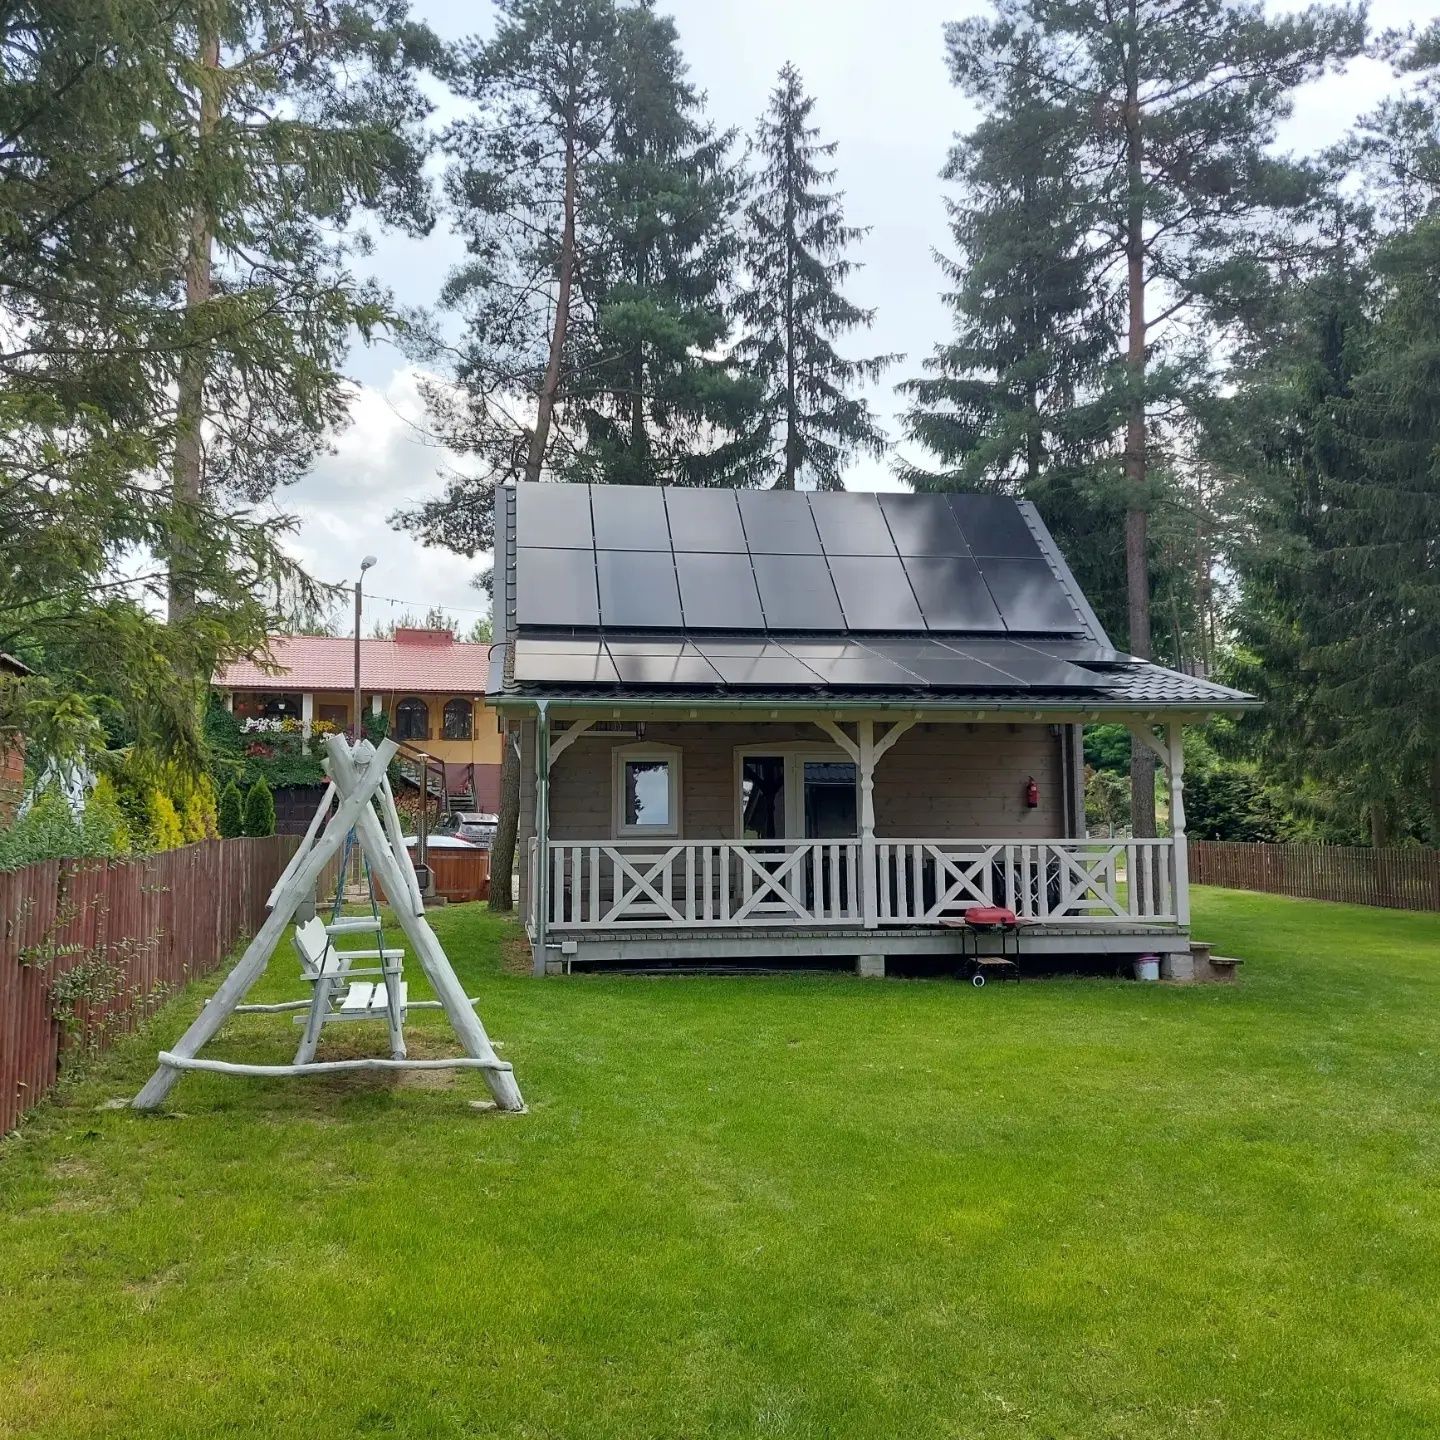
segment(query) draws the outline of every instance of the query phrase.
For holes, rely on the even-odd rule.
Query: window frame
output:
[[[440,739],[455,742],[463,742],[472,741],[475,737],[475,706],[473,701],[465,696],[453,696],[441,707],[441,716]],[[465,734],[447,734],[449,716],[452,706],[465,706]]]
[[[415,694],[406,694],[395,700],[394,713],[393,737],[397,742],[410,743],[417,741],[430,741],[430,708],[427,701]],[[412,702],[420,707],[424,714],[423,733],[418,735],[401,734],[401,708]]]
[[[743,791],[744,760],[751,757],[770,757],[782,759],[785,767],[785,836],[774,842],[752,842],[757,843],[800,843],[804,841],[804,766],[807,761],[854,764],[856,771],[856,838],[859,838],[861,797],[859,765],[833,741],[803,741],[789,740],[770,744],[747,744],[735,747],[733,758],[733,813],[732,826],[734,838],[743,841],[744,802]]]
[[[641,743],[614,747],[612,754],[612,834],[615,839],[679,839],[682,832],[683,776],[683,756],[680,746]],[[625,766],[632,762],[665,762],[669,768],[670,822],[666,825],[628,825],[625,821]]]

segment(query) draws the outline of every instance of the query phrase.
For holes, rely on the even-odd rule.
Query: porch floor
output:
[[[802,960],[819,957],[960,957],[962,938],[956,930],[935,925],[885,927],[880,929],[763,927],[714,929],[592,930],[574,934],[553,928],[547,935],[546,965],[568,969],[595,963],[715,963]],[[1166,954],[1190,951],[1191,935],[1173,925],[1133,923],[1122,928],[1079,923],[1026,926],[1018,936],[1018,957],[1038,960],[1106,956],[1119,959],[1148,953]],[[979,954],[1001,954],[1001,936],[979,936]],[[1015,953],[1016,940],[1008,941],[1009,953]]]

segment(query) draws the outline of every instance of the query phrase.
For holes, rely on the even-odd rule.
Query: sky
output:
[[[978,0],[670,0],[659,7],[674,16],[695,83],[708,94],[708,112],[718,125],[751,132],[782,64],[794,62],[816,102],[813,118],[823,139],[838,142],[836,187],[845,190],[847,220],[870,230],[855,256],[862,263],[846,290],[851,301],[877,311],[873,329],[846,337],[841,348],[850,355],[903,354],[867,395],[894,443],[901,433],[894,384],[911,376],[950,329],[933,252],[948,249],[944,184],[937,178],[954,135],[975,123],[974,111],[947,79],[942,25],[986,9]],[[489,606],[473,583],[489,562],[424,547],[386,523],[391,512],[438,490],[445,456],[427,441],[415,367],[394,345],[384,342],[354,350],[349,369],[358,387],[352,422],[308,476],[279,495],[276,506],[300,520],[290,547],[319,580],[351,580],[367,553],[378,559],[366,579],[368,625],[440,604],[466,626]],[[1364,59],[1298,93],[1280,143],[1296,150],[1313,150],[1340,138],[1353,120],[1395,87],[1388,66]],[[369,264],[403,306],[431,305],[444,275],[463,256],[460,244],[443,223],[424,240],[381,235]],[[490,6],[472,0],[413,0],[415,12],[444,37],[456,39],[490,26]],[[1373,0],[1370,16],[1375,29],[1429,21],[1432,0]],[[885,460],[865,460],[851,466],[846,487],[859,490],[897,488]]]

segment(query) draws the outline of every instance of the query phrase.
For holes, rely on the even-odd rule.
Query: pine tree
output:
[[[1011,72],[991,114],[954,145],[942,178],[959,185],[959,195],[947,203],[958,256],[939,260],[951,290],[943,297],[955,316],[955,336],[925,360],[926,374],[899,387],[912,403],[905,417],[905,433],[940,464],[899,461],[898,477],[918,490],[986,490],[1035,501],[1074,566],[1083,589],[1104,619],[1119,631],[1124,621],[1123,495],[1116,492],[1115,410],[1106,383],[1118,355],[1119,316],[1113,293],[1105,289],[1084,219],[1087,212],[1064,108],[1049,104],[1032,69],[1022,64]]]
[[[235,838],[244,835],[243,802],[240,790],[235,781],[231,779],[220,792],[217,808],[217,828],[221,838]]]
[[[366,212],[419,234],[431,223],[422,165],[428,144],[422,125],[430,107],[417,84],[418,71],[439,59],[435,36],[408,18],[408,0],[191,0],[173,11],[177,44],[186,58],[171,130],[178,144],[175,182],[187,197],[180,302],[185,342],[175,374],[174,440],[170,458],[176,507],[193,510],[206,490],[221,487],[256,500],[305,473],[333,428],[345,421],[352,393],[341,368],[355,330],[367,335],[393,317],[382,291],[349,273],[350,223]],[[193,607],[198,592],[183,536],[171,555],[171,618]]]
[[[443,444],[472,461],[464,473],[449,476],[442,494],[393,518],[423,540],[470,556],[493,546],[493,487],[508,482],[565,477],[583,443],[569,388],[578,376],[594,325],[591,277],[582,271],[591,251],[592,173],[608,134],[616,15],[614,0],[498,0],[499,19],[492,39],[467,41],[456,56],[450,83],[471,111],[444,131],[446,209],[467,248],[467,260],[447,277],[440,294],[441,310],[458,317],[464,331],[457,347],[435,327],[415,331],[414,344],[420,359],[454,356],[454,378],[425,387],[430,424]],[[497,866],[496,895],[508,888]]]
[[[609,76],[611,119],[608,143],[593,170],[594,232],[586,275],[595,310],[593,357],[586,362],[584,378],[573,389],[586,435],[580,475],[607,484],[704,483],[725,463],[725,442],[755,406],[754,390],[725,349],[730,325],[724,308],[735,259],[733,217],[740,205],[740,177],[728,158],[734,135],[717,132],[702,116],[703,98],[688,80],[673,21],[656,15],[651,0],[618,9]]]
[[[243,817],[243,833],[249,837],[263,837],[276,834],[276,816],[273,795],[263,776],[253,784],[245,795]]]
[[[734,475],[740,483],[793,489],[802,484],[832,490],[843,488],[843,467],[855,453],[883,454],[885,438],[866,401],[852,394],[857,385],[875,378],[896,356],[884,355],[862,360],[846,360],[834,349],[834,338],[871,325],[874,314],[848,301],[840,291],[856,266],[845,254],[867,232],[844,222],[843,195],[828,188],[837,172],[826,163],[835,155],[836,144],[819,142],[819,128],[808,123],[814,105],[793,65],[781,69],[768,109],[758,124],[755,145],[762,165],[754,197],[747,208],[742,260],[750,281],[735,307],[746,329],[735,348],[763,386],[759,411],[737,451]]]
[[[995,0],[994,15],[950,24],[946,31],[952,77],[987,113],[1003,104],[1021,74],[1033,79],[1035,96],[1056,118],[1073,157],[1077,208],[1098,274],[1118,276],[1118,294],[1097,296],[1097,303],[1121,303],[1124,316],[1123,383],[1116,388],[1127,505],[1125,532],[1128,649],[1143,658],[1151,655],[1149,513],[1155,502],[1154,414],[1158,406],[1180,407],[1208,379],[1209,347],[1194,343],[1195,326],[1235,324],[1269,291],[1274,263],[1287,251],[1287,229],[1322,190],[1323,172],[1276,155],[1272,143],[1293,89],[1354,55],[1365,41],[1363,10],[1316,7],[1271,21],[1249,0],[1217,0],[1205,6],[1157,7],[1130,0],[1113,7],[1058,0]],[[1154,760],[1147,747],[1136,747],[1132,762],[1133,818],[1136,835],[1154,835]]]

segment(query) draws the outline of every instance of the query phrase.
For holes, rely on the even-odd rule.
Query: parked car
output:
[[[498,815],[480,812],[459,812],[456,817],[457,827],[455,833],[458,838],[481,848],[488,849],[493,847],[498,825]]]

